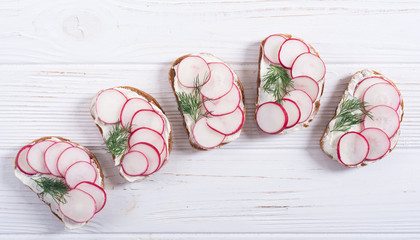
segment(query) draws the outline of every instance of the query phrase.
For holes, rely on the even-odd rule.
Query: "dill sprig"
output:
[[[294,88],[293,83],[291,80],[291,78],[287,73],[285,69],[279,66],[271,65],[268,68],[267,72],[263,77],[263,90],[268,93],[273,94],[276,100],[279,104],[282,102],[283,96],[285,96],[290,90]]]
[[[116,124],[115,124],[107,139],[106,140],[106,150],[110,153],[117,157],[123,155],[128,149],[128,138],[129,140],[131,126],[129,125],[128,125],[124,127],[118,123]]]
[[[40,194],[40,195],[43,199],[46,194],[47,194],[51,196],[53,200],[57,203],[61,202],[62,203],[66,203],[66,198],[65,200],[64,196],[69,190],[69,188],[65,183],[64,179],[58,178],[53,178],[43,177],[43,176],[38,179],[34,180],[39,187],[43,190]]]
[[[200,91],[202,86],[201,84],[207,80],[210,74],[206,73],[202,82],[200,84],[200,80],[198,74],[194,81],[194,87],[191,93],[187,93],[183,92],[177,93],[178,101],[178,105],[180,110],[183,114],[187,114],[191,116],[192,120],[193,119],[195,123],[199,118],[203,116],[205,117],[209,115],[209,112],[205,111],[203,114],[202,110],[203,102]]]
[[[346,97],[342,102],[340,111],[335,117],[335,119],[338,119],[332,131],[342,131],[344,132],[349,130],[353,125],[361,123],[364,121],[364,116],[368,116],[369,118],[373,119],[372,115],[369,111],[365,109],[368,106],[366,102],[362,102],[356,98],[350,98]]]

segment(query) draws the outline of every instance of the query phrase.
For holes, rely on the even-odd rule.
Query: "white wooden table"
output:
[[[92,0],[68,1],[2,0],[0,6],[0,239],[280,239],[420,239],[420,62],[420,1],[370,0],[340,1],[327,0],[251,1],[168,1]],[[326,157],[319,148],[318,141],[352,73],[363,68],[372,68],[395,80],[403,95],[406,108],[400,141],[395,151],[382,161],[361,169],[347,169]],[[267,136],[259,131],[253,119],[259,42],[271,33],[291,33],[306,40],[316,48],[327,65],[326,85],[319,114],[308,129],[283,136]],[[64,136],[86,146],[96,154],[104,170],[108,200],[106,208],[82,229],[68,232],[37,197],[13,176],[14,156],[20,147],[37,138],[48,135]],[[243,82],[246,97],[247,117],[241,137],[236,141],[219,149],[199,153],[189,146],[167,77],[171,61],[184,54],[193,52],[210,52],[230,63]],[[129,184],[123,181],[112,164],[111,156],[105,152],[103,141],[89,114],[89,99],[99,90],[120,85],[131,85],[155,96],[166,111],[174,129],[174,148],[168,164],[159,172],[142,182]]]

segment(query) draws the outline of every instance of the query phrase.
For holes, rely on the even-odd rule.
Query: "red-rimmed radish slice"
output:
[[[16,159],[16,165],[19,170],[25,174],[29,175],[33,175],[37,173],[37,172],[30,167],[27,161],[27,154],[32,145],[28,145],[23,147],[22,147],[18,153]]]
[[[303,53],[296,58],[292,66],[291,70],[291,74],[292,78],[298,77],[301,76],[307,76],[312,78],[313,79],[318,82],[324,78],[326,70],[325,65],[321,58],[320,59],[317,55],[310,53]]]
[[[358,83],[356,87],[353,95],[357,98],[362,99],[363,96],[366,90],[371,86],[377,83],[389,83],[388,81],[380,77],[369,77],[362,80],[362,81]]]
[[[292,90],[285,95],[285,98],[289,99],[295,102],[298,106],[300,110],[301,114],[300,118],[298,122],[299,123],[301,123],[307,121],[311,114],[313,109],[313,104],[311,99],[309,95],[305,92],[301,90]]]
[[[67,142],[58,142],[53,144],[45,151],[44,158],[45,164],[48,170],[52,175],[60,177],[61,175],[58,170],[57,167],[57,162],[59,157],[64,150],[70,147],[73,147],[73,145]]]
[[[156,112],[153,110],[139,110],[134,114],[131,123],[131,127],[132,125],[131,131],[135,131],[137,129],[145,127],[148,128],[152,129],[162,134],[164,130],[164,120],[161,115]]]
[[[281,45],[286,41],[286,37],[285,37],[281,35],[270,35],[270,36],[266,38],[263,48],[263,52],[266,59],[270,62],[277,65],[280,65],[279,58],[278,60],[278,55]]]
[[[137,111],[147,109],[151,110],[153,109],[150,103],[143,99],[139,98],[132,98],[127,100],[123,107],[121,111],[120,118],[120,122],[123,127],[129,125],[133,117],[133,116]]]
[[[96,101],[96,113],[98,118],[103,122],[109,124],[114,124],[118,122],[121,111],[127,99],[123,93],[116,89],[108,89],[103,91],[97,96]]]
[[[312,101],[313,102],[315,101],[318,95],[319,91],[319,87],[318,82],[317,82],[311,78],[306,76],[302,76],[300,77],[292,78],[293,88],[297,90],[301,90],[308,94]]]
[[[55,143],[54,141],[49,140],[45,140],[36,143],[28,150],[27,155],[27,162],[32,169],[39,173],[46,174],[50,174],[45,164],[44,157],[45,152],[51,145]]]
[[[165,143],[164,149],[160,155],[160,162],[159,169],[161,168],[167,159],[168,155],[167,145]]]
[[[124,173],[130,176],[140,176],[144,174],[147,170],[149,166],[149,163],[147,157],[142,152],[136,151],[130,151],[124,155],[121,161],[121,166]]]
[[[217,99],[227,94],[232,88],[234,81],[234,75],[232,71],[225,63],[219,62],[211,62],[213,63],[208,63],[211,73],[209,80],[202,86],[201,90],[201,94],[205,97],[209,99]]]
[[[225,135],[219,133],[210,128],[207,124],[207,120],[205,117],[201,117],[203,118],[198,119],[192,129],[192,134],[195,141],[200,147],[207,149],[213,148],[219,145],[224,141],[225,137]]]
[[[162,135],[154,130],[149,128],[139,128],[131,134],[128,141],[129,143],[129,147],[131,147],[135,144],[141,142],[146,142],[154,146],[160,152],[158,153],[162,153],[166,144],[164,139]]]
[[[88,153],[84,150],[78,147],[71,147],[64,150],[59,157],[57,161],[57,167],[58,171],[63,178],[68,168],[73,164],[81,161],[86,162],[90,164],[91,163],[91,159]]]
[[[136,151],[140,152],[144,154],[148,161],[148,167],[146,171],[141,175],[149,175],[155,172],[159,167],[161,163],[164,159],[161,159],[159,151],[152,145],[143,141],[132,146],[129,151]]]
[[[66,217],[75,222],[79,223],[83,223],[88,221],[94,216],[96,209],[96,203],[93,197],[89,194],[84,191],[77,189],[73,189],[64,194],[65,201],[60,201],[59,208],[62,214]]]
[[[363,96],[363,100],[368,106],[370,108],[375,106],[384,105],[388,106],[396,110],[397,110],[400,104],[400,97],[399,93],[396,88],[392,85],[387,83],[378,83],[369,87],[365,92]]]
[[[281,132],[287,126],[288,118],[287,113],[283,107],[276,102],[267,102],[262,104],[257,108],[256,115],[256,121],[260,129],[264,132],[270,134],[276,134]]]
[[[239,88],[235,85],[233,85],[232,89],[224,96],[218,99],[214,100],[210,100],[203,98],[203,103],[204,107],[211,115],[215,116],[219,116],[231,113],[236,110],[236,109],[239,105],[241,100],[241,94]]]
[[[372,161],[375,160],[382,158],[389,150],[391,145],[390,139],[389,138],[385,132],[377,128],[365,128],[361,133],[366,139],[368,141],[369,147],[369,151],[366,160]]]
[[[278,53],[278,58],[281,65],[286,68],[289,69],[291,68],[293,63],[298,56],[303,53],[307,53],[311,51],[310,50],[307,44],[302,41],[298,39],[293,38],[289,38],[282,44]]]
[[[67,185],[71,188],[73,188],[78,184],[85,181],[88,182],[95,182],[97,178],[97,172],[95,168],[89,163],[82,161],[73,164],[67,169],[64,175],[65,181]]]
[[[365,116],[363,124],[364,124],[364,128],[378,128],[385,132],[388,136],[390,138],[396,133],[399,128],[400,124],[399,117],[398,113],[392,108],[388,106],[382,105],[384,106],[377,106],[370,109],[369,112],[373,115],[372,119],[366,116]]]
[[[202,57],[198,56],[189,56],[185,58],[178,64],[176,74],[177,78],[181,85],[188,88],[192,88],[196,87],[195,84],[196,78],[199,81],[198,86],[200,86],[207,82],[210,76],[210,70],[208,65],[206,61]]]
[[[92,196],[95,201],[96,205],[96,209],[95,213],[97,213],[102,210],[105,205],[107,197],[106,198],[106,194],[103,188],[99,186],[94,183],[88,182],[82,182],[77,185],[76,185],[75,189],[78,189],[83,191],[87,193]]]
[[[221,116],[212,116],[207,119],[207,123],[210,128],[219,133],[225,135],[231,135],[237,133],[241,128],[243,124],[244,120],[244,114],[242,110],[238,107],[234,112]]]
[[[363,162],[368,154],[369,150],[369,146],[368,142],[364,136],[359,133],[355,132],[348,132],[339,138],[337,150],[338,157],[341,163],[347,166],[355,166]]]
[[[284,98],[282,101],[282,105],[287,114],[288,118],[286,128],[291,128],[295,126],[298,123],[301,116],[301,113],[299,108],[297,104],[292,100]]]

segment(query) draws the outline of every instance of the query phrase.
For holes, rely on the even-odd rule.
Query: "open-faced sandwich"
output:
[[[27,145],[21,148],[16,157],[15,162],[15,174],[18,179],[36,193],[41,200],[50,207],[52,213],[62,221],[67,229],[73,229],[81,227],[87,223],[90,219],[104,207],[106,200],[106,194],[104,190],[104,186],[103,175],[99,163],[93,154],[86,148],[76,143],[60,137],[44,137],[34,141]]]
[[[269,36],[261,42],[259,61],[259,72],[257,81],[258,87],[257,91],[255,119],[260,129],[264,132],[270,134],[282,134],[303,128],[308,126],[318,112],[320,105],[320,99],[323,92],[326,71],[325,65],[313,47],[302,40],[286,34],[275,34]]]
[[[329,123],[320,141],[320,145],[323,151],[331,158],[348,167],[358,167],[363,166],[381,159],[393,150],[397,144],[400,132],[400,124],[402,120],[404,112],[404,107],[402,97],[400,92],[394,83],[383,75],[375,71],[369,70],[362,70],[354,74],[349,83],[339,103],[335,115]]]
[[[171,151],[172,145],[172,129],[169,121],[158,102],[151,95],[132,87],[123,86],[103,90],[97,93],[91,102],[90,111],[92,116],[104,139],[107,149],[112,155],[122,177],[130,182],[139,181],[159,170],[167,160]]]
[[[244,123],[245,115],[244,97],[243,88],[239,79],[235,72],[224,62],[211,54],[205,53],[191,54],[183,56],[174,61],[169,72],[169,80],[178,104],[179,109],[184,121],[184,125],[192,147],[198,150],[206,150],[219,147],[233,141],[239,137]]]

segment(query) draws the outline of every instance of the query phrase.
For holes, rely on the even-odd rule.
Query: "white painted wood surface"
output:
[[[420,20],[420,1],[380,1],[376,0],[334,1],[148,1],[111,0],[105,1],[62,1],[4,0],[0,3],[0,155],[0,239],[9,239],[288,239],[420,239],[420,98],[420,33],[417,28]],[[96,154],[104,170],[109,199],[105,209],[82,229],[70,232],[64,231],[63,226],[36,197],[13,176],[14,157],[20,147],[36,138],[47,135],[59,135],[85,145]],[[395,80],[403,95],[406,109],[400,141],[395,151],[382,161],[361,169],[346,169],[323,154],[318,145],[321,134],[330,118],[352,73],[363,68],[372,68]],[[319,114],[308,129],[283,136],[268,136],[261,133],[253,120],[259,42],[270,33],[290,33],[305,39],[317,49],[327,65],[326,85]],[[125,183],[112,165],[111,157],[103,150],[104,144],[89,114],[89,100],[98,90],[119,85],[129,85],[151,93],[162,105],[174,127],[174,150],[168,164],[159,172],[142,182],[131,184]],[[197,52],[210,52],[227,61],[238,74],[245,88],[247,115],[244,131],[238,140],[217,150],[197,152],[189,146],[167,77],[171,62],[182,54]]]

